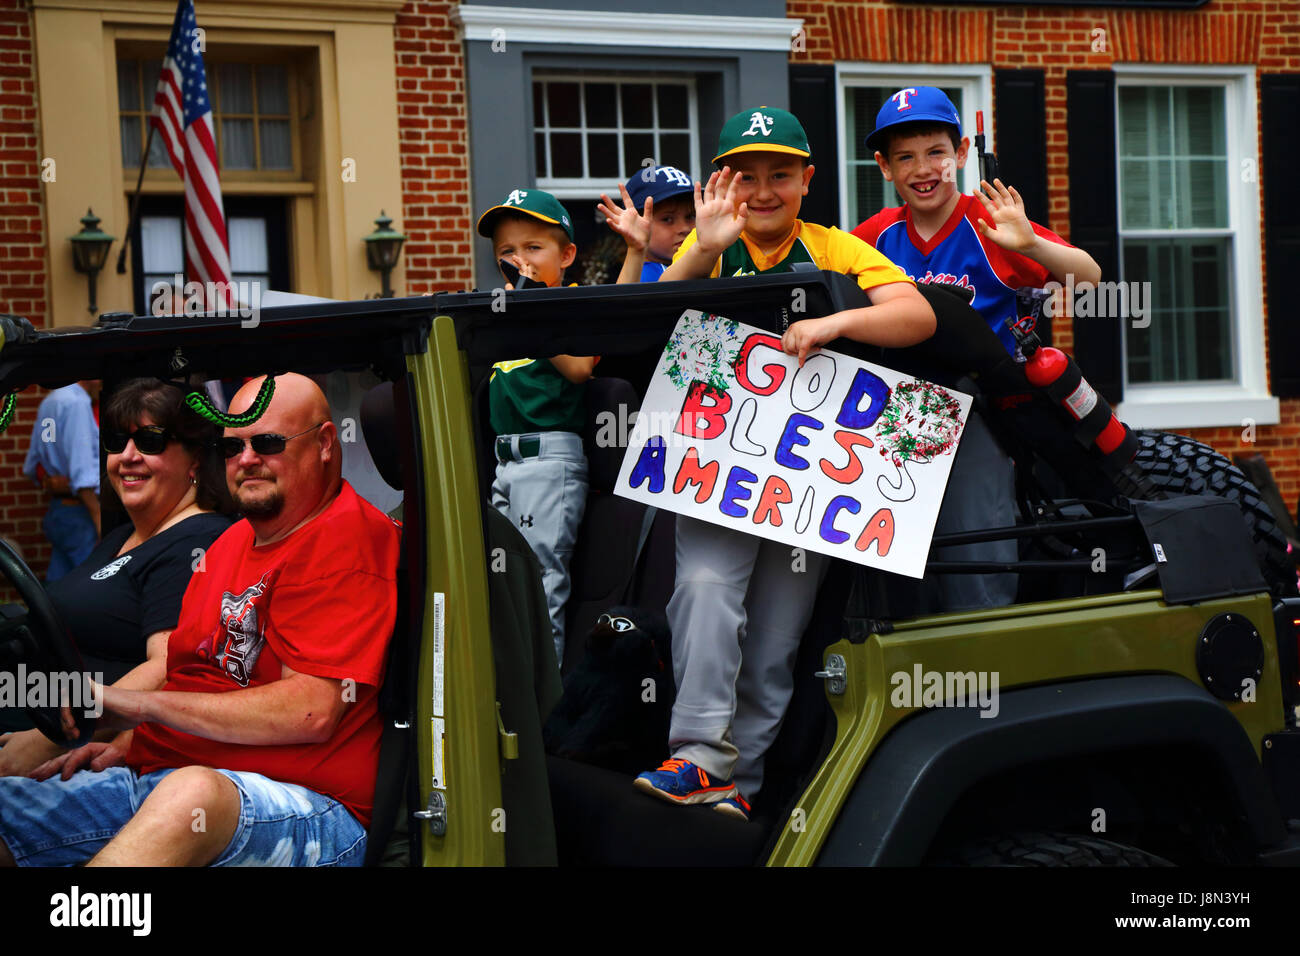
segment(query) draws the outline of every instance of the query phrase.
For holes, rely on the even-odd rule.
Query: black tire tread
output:
[[[1140,849],[1091,836],[1043,831],[1027,831],[982,838],[957,848],[947,862],[960,866],[1075,867],[1160,867],[1172,865],[1165,859]]]
[[[1296,566],[1287,550],[1286,537],[1257,489],[1242,472],[1225,457],[1209,446],[1188,437],[1159,431],[1136,431],[1140,446],[1135,460],[1158,490],[1169,494],[1214,495],[1237,503],[1250,527],[1261,571],[1275,597],[1297,596]]]

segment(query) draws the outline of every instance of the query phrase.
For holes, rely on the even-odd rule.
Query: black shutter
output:
[[[1268,348],[1272,395],[1291,398],[1300,394],[1300,327],[1289,305],[1294,295],[1295,278],[1300,275],[1300,183],[1296,179],[1295,157],[1300,154],[1300,76],[1293,74],[1267,74],[1260,77],[1261,97],[1262,157],[1260,173],[1264,200],[1265,267],[1268,308]]]
[[[1116,163],[1115,76],[1110,70],[1073,70],[1067,72],[1067,121],[1071,243],[1089,252],[1098,263],[1105,281],[1120,280]],[[1086,378],[1113,405],[1122,399],[1123,370],[1122,329],[1116,319],[1078,318],[1074,320],[1075,357]]]
[[[1000,176],[1004,182],[1015,187],[1025,201],[1027,215],[1033,221],[1050,226],[1049,221],[1045,99],[1045,72],[1040,69],[1001,69],[994,72],[997,131],[997,154]]]
[[[1024,200],[1028,217],[1033,221],[1051,227],[1049,220],[1045,98],[1045,72],[1040,69],[999,69],[994,75],[997,132],[996,151],[1000,177],[1004,183],[1015,187]],[[1044,316],[1038,330],[1041,341],[1049,345],[1052,341],[1051,317]]]
[[[816,171],[807,196],[803,199],[800,216],[804,221],[850,229],[858,224],[839,224],[839,182],[834,67],[828,64],[791,64],[789,68],[790,110],[801,122],[808,135],[812,158]]]

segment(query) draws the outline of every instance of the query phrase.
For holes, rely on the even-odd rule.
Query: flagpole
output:
[[[155,132],[155,128],[150,117],[148,136],[139,169],[136,187],[132,198],[126,237],[120,250],[116,265],[116,272],[122,275],[125,271],[125,258],[127,249],[130,244],[132,232],[138,215],[138,209],[143,179],[146,169],[153,139]]]

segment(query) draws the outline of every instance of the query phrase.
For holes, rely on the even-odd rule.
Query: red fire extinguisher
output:
[[[1093,449],[1100,455],[1103,468],[1114,477],[1125,471],[1136,455],[1140,444],[1132,431],[1116,417],[1110,405],[1083,376],[1081,370],[1071,357],[1059,349],[1042,345],[1035,332],[1036,316],[1031,314],[1008,324],[1025,358],[1024,371],[1029,383],[1042,390],[1067,415],[1074,425],[1074,436],[1083,447]]]

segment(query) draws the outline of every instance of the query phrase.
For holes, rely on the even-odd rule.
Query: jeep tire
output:
[[[1154,854],[1129,846],[1090,836],[1053,832],[1029,831],[982,838],[963,845],[938,860],[940,865],[957,866],[1081,867],[1172,867],[1170,862]]]

